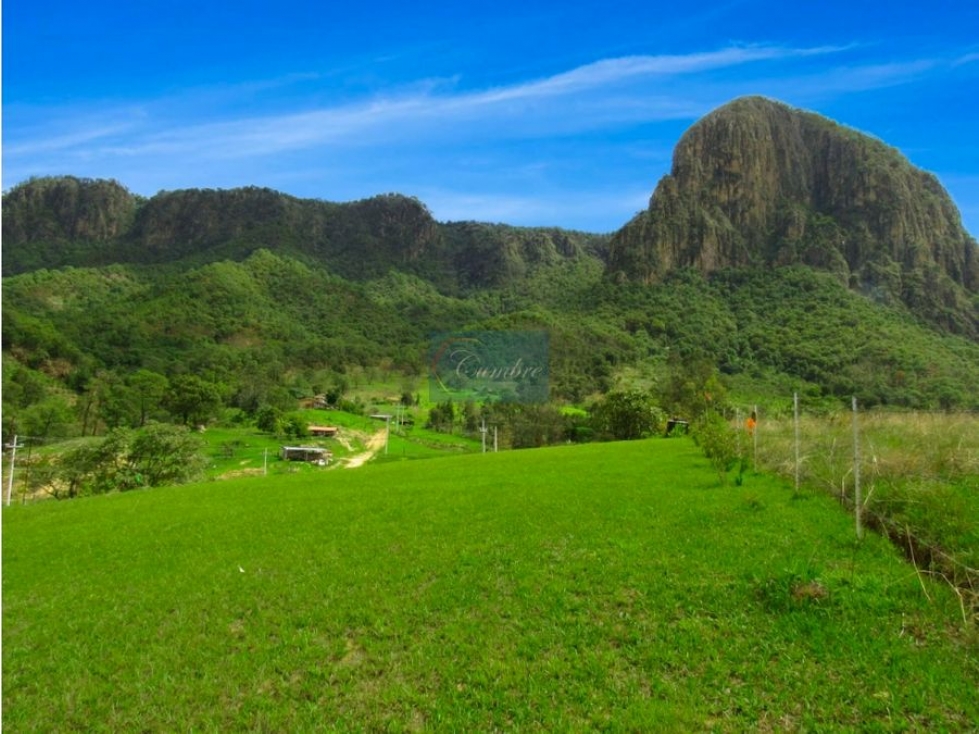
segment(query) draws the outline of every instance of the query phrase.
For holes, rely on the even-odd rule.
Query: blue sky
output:
[[[682,132],[706,112],[740,95],[761,94],[819,113],[883,139],[918,166],[936,173],[958,204],[968,231],[979,235],[979,7],[968,1],[795,3],[741,0],[693,3],[617,2],[374,2],[366,3],[149,0],[138,2],[15,0],[2,4],[3,189],[32,176],[65,174],[115,179],[138,194],[193,187],[267,186],[296,196],[342,202],[394,191],[419,197],[439,220],[474,220],[565,227],[600,232],[615,230],[646,205],[657,180],[669,171],[672,149]]]

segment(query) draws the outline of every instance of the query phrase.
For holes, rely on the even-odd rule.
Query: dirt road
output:
[[[366,444],[366,451],[352,456],[345,463],[345,468],[356,468],[361,466],[372,458],[380,451],[384,448],[387,436],[387,429],[381,429],[372,435],[368,440]]]

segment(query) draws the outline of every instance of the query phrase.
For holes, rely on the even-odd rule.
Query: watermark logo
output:
[[[548,401],[548,336],[546,331],[477,331],[439,334],[431,340],[429,356],[429,377],[430,397],[433,402],[454,401],[541,403]]]

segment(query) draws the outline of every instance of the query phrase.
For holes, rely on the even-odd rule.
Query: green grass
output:
[[[479,442],[457,436],[446,436],[422,429],[413,429],[402,435],[392,430],[387,453],[381,452],[377,455],[375,460],[382,463],[396,460],[434,458],[445,457],[452,454],[471,453],[482,451]]]
[[[795,495],[782,481],[750,474],[744,486],[723,488],[692,442],[680,439],[566,447],[373,465],[352,471],[235,480],[9,508],[3,514],[3,710],[5,731],[108,731],[536,730],[541,731],[966,730],[979,719],[979,663],[973,630],[962,629],[957,600],[946,587],[918,577],[885,540],[872,535],[855,544],[851,521],[832,500],[818,494]]]
[[[208,457],[207,474],[211,478],[230,477],[238,475],[259,474],[268,466],[273,467],[277,466],[280,449],[284,441],[275,437],[252,428],[211,427],[200,435],[204,438]]]

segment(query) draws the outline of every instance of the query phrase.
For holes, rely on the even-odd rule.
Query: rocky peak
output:
[[[818,116],[760,97],[745,97],[723,106],[698,121],[683,135],[675,148],[671,173],[660,180],[647,208],[615,235],[610,245],[609,274],[619,279],[654,282],[676,267],[694,267],[708,273],[719,268],[803,264],[829,270],[853,287],[884,294],[957,331],[976,333],[975,313],[968,296],[979,288],[979,263],[976,241],[964,231],[957,208],[934,176],[913,167],[899,152],[878,140]]]

